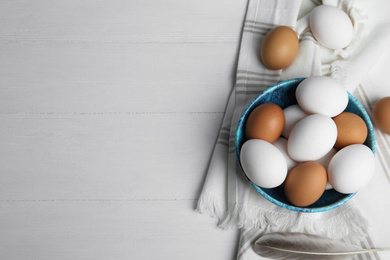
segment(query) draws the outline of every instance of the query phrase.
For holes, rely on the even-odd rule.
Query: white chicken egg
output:
[[[288,139],[292,129],[298,121],[307,116],[308,114],[303,111],[298,104],[294,104],[285,108],[283,111],[285,116],[285,126],[282,133],[282,136]]]
[[[326,168],[324,169],[328,169],[329,164],[334,155],[339,151],[333,147],[326,155],[321,158],[315,161],[321,164]],[[329,182],[328,180],[325,190],[329,190],[333,188]]]
[[[332,148],[326,155],[315,161],[321,164],[326,168],[324,169],[328,169],[329,164],[334,155],[338,152],[338,150],[334,148]]]
[[[329,182],[336,191],[347,194],[354,193],[358,191],[368,184],[374,174],[375,166],[375,157],[372,151],[366,145],[360,144],[354,144],[346,147],[337,152],[330,162],[328,170],[328,174]]]
[[[332,49],[340,49],[344,48],[349,45],[352,40],[353,36],[353,25],[351,20],[345,12],[338,8],[333,6],[325,5],[321,5],[315,8],[314,8],[310,15],[310,19],[309,21],[311,30],[316,40],[322,45],[327,48]]]
[[[278,186],[283,183],[287,175],[287,163],[284,156],[281,151],[272,144],[266,141],[258,139],[249,139],[242,145],[240,152],[240,157],[241,165],[245,173],[250,180],[257,185],[264,188],[273,188]]]
[[[333,147],[337,138],[337,128],[334,122],[330,117],[320,114],[313,114],[315,115],[310,115],[300,120],[292,130],[288,140],[288,153],[292,159],[299,162],[310,161],[315,161],[326,155]]]
[[[338,114],[342,113],[348,104],[348,93],[345,89],[342,84],[331,78],[324,76],[313,76],[305,79],[298,85],[295,93],[297,101],[302,110],[309,114],[322,114],[331,117],[337,116]]]
[[[284,156],[286,160],[287,164],[288,171],[289,171],[299,164],[299,163],[293,160],[289,155],[287,149],[288,140],[286,138],[282,137],[280,137],[273,143],[272,144],[279,149]]]

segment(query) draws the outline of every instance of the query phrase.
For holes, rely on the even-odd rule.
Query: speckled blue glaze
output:
[[[278,105],[283,109],[289,106],[297,103],[295,96],[295,91],[300,82],[306,78],[296,78],[279,83],[269,88],[253,100],[245,109],[238,123],[235,142],[236,154],[239,164],[243,173],[252,186],[263,196],[268,200],[281,207],[291,210],[301,212],[320,212],[330,210],[343,204],[353,197],[357,193],[349,194],[341,194],[333,189],[329,190],[326,190],[319,200],[313,204],[307,207],[297,207],[292,204],[285,198],[283,184],[278,187],[270,189],[261,188],[252,182],[250,180],[243,171],[240,160],[240,151],[243,144],[246,141],[244,131],[245,122],[252,110],[258,106],[265,103],[274,103]],[[372,123],[367,113],[364,108],[354,96],[348,93],[349,98],[349,102],[345,110],[359,115],[366,123],[368,131],[368,136],[364,144],[368,146],[373,152],[375,155],[376,146],[376,142]]]

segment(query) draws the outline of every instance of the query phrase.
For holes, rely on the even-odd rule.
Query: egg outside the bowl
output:
[[[291,64],[294,60],[298,52],[299,48],[299,41],[298,37],[296,33],[292,28],[285,26],[280,26],[274,28],[268,32],[263,41],[261,46],[260,53],[260,58],[265,67],[272,70],[279,70],[285,68]]]

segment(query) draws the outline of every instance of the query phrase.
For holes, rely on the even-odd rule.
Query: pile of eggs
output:
[[[304,79],[296,88],[295,95],[297,103],[283,108],[273,103],[265,103],[258,106],[251,111],[245,122],[245,141],[241,147],[239,159],[243,170],[246,175],[253,183],[262,188],[274,188],[282,185],[287,200],[297,207],[308,207],[317,201],[327,189],[333,189],[340,193],[349,194],[357,192],[368,184],[374,172],[375,164],[374,152],[364,144],[368,133],[367,126],[364,120],[358,115],[345,110],[348,104],[348,94],[341,84],[333,79],[323,76],[315,76]]]

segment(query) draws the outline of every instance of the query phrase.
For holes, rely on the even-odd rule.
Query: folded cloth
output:
[[[219,220],[218,226],[223,229],[228,228],[240,228],[241,233],[237,259],[260,259],[252,250],[253,241],[266,232],[305,232],[359,244],[365,247],[372,247],[372,241],[367,231],[368,227],[366,219],[355,204],[353,199],[339,207],[326,212],[316,213],[303,213],[287,210],[273,204],[264,198],[254,190],[244,177],[238,164],[235,153],[235,132],[240,115],[251,100],[267,88],[282,80],[298,77],[325,74],[336,78],[341,81],[347,86],[347,79],[350,71],[353,58],[349,59],[354,44],[342,51],[334,52],[333,60],[323,61],[321,47],[315,40],[303,20],[297,21],[301,0],[250,0],[244,25],[237,68],[236,83],[231,93],[202,191],[198,201],[197,210],[201,213],[207,214]],[[289,26],[298,30],[300,41],[300,48],[297,56],[293,63],[286,69],[276,71],[265,68],[259,58],[259,50],[266,33],[273,28],[282,25]],[[347,12],[353,21],[356,41],[362,29],[357,12],[350,0],[338,1],[327,1],[327,4],[333,4]]]

